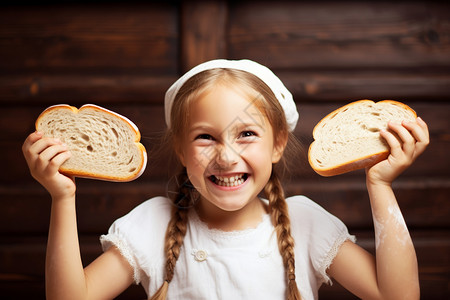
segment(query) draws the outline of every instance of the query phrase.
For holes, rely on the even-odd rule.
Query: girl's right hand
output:
[[[64,175],[59,172],[59,167],[72,156],[66,145],[62,144],[59,140],[51,138],[43,137],[43,133],[35,132],[28,136],[23,145],[22,150],[28,165],[31,174],[51,195],[53,199],[59,199],[73,197],[75,194],[76,187],[74,179]]]

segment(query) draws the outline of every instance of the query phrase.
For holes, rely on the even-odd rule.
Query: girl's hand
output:
[[[367,182],[374,184],[383,184],[390,185],[393,181],[397,177],[412,164],[417,157],[425,150],[429,143],[429,134],[427,125],[421,118],[417,118],[415,122],[403,122],[401,124],[389,122],[388,126],[390,130],[396,134],[399,137],[397,139],[395,135],[388,131],[384,131],[380,132],[381,136],[386,140],[390,147],[390,154],[387,159],[367,168],[366,170]]]
[[[22,150],[26,160],[32,176],[52,195],[53,199],[65,198],[74,196],[76,188],[74,178],[67,177],[59,172],[59,168],[71,155],[66,146],[56,139],[43,137],[42,133],[35,132],[28,136],[23,145]]]

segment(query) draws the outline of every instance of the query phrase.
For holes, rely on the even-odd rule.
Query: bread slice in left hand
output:
[[[111,181],[130,181],[136,179],[144,172],[147,161],[147,156],[145,148],[140,142],[141,136],[137,126],[133,122],[121,115],[97,105],[87,104],[78,109],[72,106],[62,104],[52,106],[43,111],[36,121],[35,125],[37,131],[42,132],[44,136],[57,138],[67,145],[73,155],[60,168],[60,172],[72,176],[90,178]]]

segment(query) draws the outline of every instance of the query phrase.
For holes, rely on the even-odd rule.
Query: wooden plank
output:
[[[449,68],[440,71],[410,70],[402,71],[397,69],[381,70],[370,68],[353,70],[348,69],[329,71],[287,70],[275,70],[277,74],[294,96],[295,101],[301,105],[304,102],[334,101],[338,102],[365,99],[372,99],[376,100],[389,99],[398,99],[399,101],[420,102],[426,101],[437,102],[447,102],[450,98],[450,75]]]
[[[107,104],[125,102],[139,103],[144,105],[151,103],[158,104],[163,102],[164,94],[171,84],[178,79],[178,75],[154,75],[150,76],[145,74],[79,74],[65,73],[61,74],[37,73],[5,74],[0,72],[0,92],[2,96],[0,103],[28,104],[30,103],[49,104],[62,101],[81,104],[89,101]],[[276,72],[294,96],[297,103],[327,101],[333,101],[340,102],[364,98],[375,99],[399,99],[403,101],[420,101],[444,102],[450,100],[450,72],[398,71],[379,71],[367,70],[330,72],[300,71],[280,71]]]
[[[113,183],[79,179],[77,183],[77,207],[79,232],[84,233],[93,233],[100,234],[106,232],[114,220],[122,216],[147,199],[156,196],[167,196],[167,181],[156,181],[148,183],[143,179],[130,183]],[[330,212],[338,217],[351,229],[360,229],[373,230],[373,226],[367,191],[364,184],[364,177],[357,181],[351,181],[339,179],[333,180],[312,181],[308,180],[286,183],[285,188],[286,196],[299,195],[306,195]],[[450,228],[448,197],[450,190],[450,179],[435,178],[419,178],[415,180],[398,180],[394,186],[396,195],[408,225],[412,228]],[[33,185],[0,186],[0,234],[44,234],[48,231],[51,198],[46,191],[37,183]]]
[[[293,183],[286,184],[286,195],[305,195],[309,197],[342,220],[349,227],[355,229],[361,228],[368,229],[373,229],[372,218],[367,191],[365,185],[364,177],[362,176],[358,179],[348,180],[337,178],[333,178],[323,179],[319,181],[312,181],[304,180]],[[450,207],[448,204],[448,195],[446,195],[450,189],[450,178],[443,179],[439,177],[427,178],[420,178],[404,180],[400,178],[394,183],[393,188],[407,224],[413,228],[448,228],[450,224],[447,219],[450,214]]]
[[[183,1],[181,8],[181,42],[182,52],[181,63],[182,67],[181,69],[183,73],[202,62],[213,59],[226,57],[226,44],[225,35],[226,29],[227,7],[225,1],[201,1]]]
[[[228,48],[230,57],[245,57],[257,60],[275,69],[308,69],[389,68],[446,67],[450,66],[450,10],[448,4],[437,2],[416,1],[408,3],[368,2],[329,2],[325,3],[315,2],[276,1],[278,2],[258,2],[258,6],[251,2],[233,2],[229,10]]]
[[[93,4],[70,4],[7,6],[0,9],[0,57],[9,57],[0,61],[0,68],[4,74],[38,71],[66,73],[83,70],[89,72],[133,72],[139,70],[148,74],[173,74],[177,71],[176,58],[178,54],[178,34],[176,6],[170,3],[154,3],[127,5],[123,3]]]
[[[2,297],[8,297],[12,294],[16,295],[15,299],[21,299],[20,295],[28,295],[29,291],[23,291],[17,287],[29,287],[39,299],[43,295],[45,252],[46,237],[23,237],[19,238],[7,237],[2,239],[0,246],[0,264],[2,268],[0,275],[0,288],[2,292]],[[448,231],[413,231],[412,236],[416,249],[418,258],[422,295],[423,299],[442,299],[447,291],[448,275],[450,271],[450,236]],[[80,236],[80,244],[84,265],[88,264],[102,252],[97,236]],[[321,299],[352,299],[350,294],[336,283],[331,287],[323,286],[320,291]],[[370,252],[374,252],[373,234],[363,231],[355,232],[358,238],[358,243]],[[132,287],[118,299],[126,299],[125,295],[145,298],[143,291],[140,287]]]
[[[0,72],[0,94],[2,95],[0,102],[5,104],[12,103],[15,105],[50,105],[63,102],[73,105],[79,105],[87,103],[96,103],[100,105],[110,105],[114,103],[140,103],[143,105],[163,103],[164,95],[166,91],[170,86],[178,77],[169,75],[162,75],[163,72],[157,76],[144,74],[136,75],[124,74],[112,75],[74,74],[66,73],[60,74],[38,73],[34,74],[30,73],[18,74],[13,75]]]

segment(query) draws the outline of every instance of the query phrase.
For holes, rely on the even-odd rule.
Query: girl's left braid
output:
[[[165,276],[165,280],[163,284],[151,298],[151,300],[165,300],[167,295],[169,283],[173,280],[175,266],[180,254],[180,251],[187,228],[188,216],[188,210],[190,199],[189,185],[181,184],[179,187],[179,191],[174,201],[176,204],[172,211],[172,217],[168,225],[166,233],[165,251],[166,255]],[[188,179],[185,169],[178,176],[178,182],[186,183]]]
[[[287,300],[300,300],[301,298],[296,282],[295,273],[295,263],[294,244],[294,240],[291,234],[290,219],[289,220],[288,210],[280,180],[274,170],[273,170],[270,178],[264,189],[269,201],[269,209],[277,236],[279,250],[282,257],[286,273],[286,278],[288,283]]]

